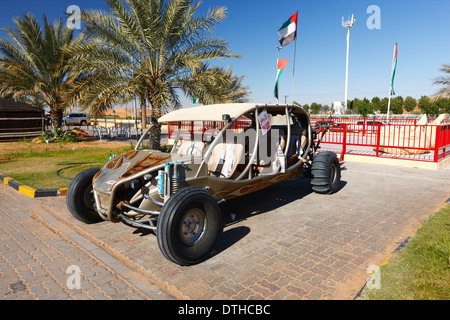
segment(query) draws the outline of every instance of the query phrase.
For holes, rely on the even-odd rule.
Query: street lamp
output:
[[[347,108],[348,87],[348,78],[349,50],[349,42],[350,32],[350,28],[354,27],[354,23],[355,21],[353,13],[351,19],[344,21],[344,17],[342,17],[342,27],[347,28],[347,46],[346,63],[346,67],[345,86],[345,91],[344,110],[348,109]]]

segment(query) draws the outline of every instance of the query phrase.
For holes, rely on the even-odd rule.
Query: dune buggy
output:
[[[182,265],[196,264],[208,257],[223,229],[219,204],[223,201],[253,192],[303,173],[310,178],[313,191],[328,194],[338,191],[340,183],[340,162],[333,152],[318,152],[320,142],[328,128],[312,126],[307,113],[300,107],[293,105],[273,105],[246,103],[210,105],[173,111],[159,118],[157,122],[169,124],[172,135],[176,136],[170,153],[140,148],[150,128],[144,134],[134,150],[118,155],[111,159],[101,168],[93,168],[80,172],[70,183],[66,198],[68,209],[75,218],[88,223],[104,220],[127,223],[138,227],[153,230],[156,234],[158,245],[164,256],[172,262]]]

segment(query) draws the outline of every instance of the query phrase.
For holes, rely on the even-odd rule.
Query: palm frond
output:
[[[433,85],[438,85],[442,86],[435,95],[435,99],[442,98],[450,98],[450,64],[443,64],[441,69],[439,70],[445,74],[442,76],[436,77],[433,82]]]
[[[241,57],[229,49],[229,43],[213,35],[214,26],[222,22],[226,15],[226,8],[222,7],[210,9],[203,17],[198,11],[203,1],[194,2],[190,0],[106,0],[107,11],[97,10],[87,10],[82,13],[85,27],[83,41],[71,45],[66,51],[72,55],[73,71],[77,76],[69,93],[70,100],[79,102],[86,108],[105,108],[109,104],[135,96],[141,100],[141,105],[150,104],[155,117],[180,106],[179,94],[196,95],[203,103],[212,103],[220,101],[227,101],[231,98],[229,89],[222,89],[233,83],[241,83],[221,69],[210,67],[207,63],[223,58]]]

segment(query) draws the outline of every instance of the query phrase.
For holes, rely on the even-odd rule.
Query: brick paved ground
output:
[[[108,222],[86,225],[72,218],[66,209],[64,197],[28,200],[47,207],[47,211],[71,225],[78,232],[143,273],[143,279],[148,279],[177,298],[204,299],[352,299],[362,287],[369,275],[366,271],[372,265],[379,265],[398,245],[415,231],[427,217],[443,204],[450,196],[450,170],[432,170],[346,162],[343,166],[341,191],[331,196],[312,193],[308,180],[295,178],[250,195],[226,202],[221,206],[226,220],[223,236],[210,258],[201,264],[189,267],[181,267],[167,261],[160,252],[154,234],[145,230]],[[16,277],[7,284],[16,283],[20,280]]]
[[[90,249],[91,253],[64,235],[74,231],[59,223],[44,211],[29,198],[1,184],[0,189],[0,299],[103,299],[148,299],[152,296],[138,289],[123,277],[100,261],[95,256],[105,260],[115,259],[75,233],[72,237]],[[123,274],[127,274],[127,268],[121,268]],[[78,274],[80,287],[76,288]],[[53,223],[51,227],[47,222]]]

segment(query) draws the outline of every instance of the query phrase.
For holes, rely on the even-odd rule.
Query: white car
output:
[[[70,113],[63,117],[63,122],[67,125],[71,124],[82,125],[86,125],[88,124],[90,120],[89,116],[85,113]]]

